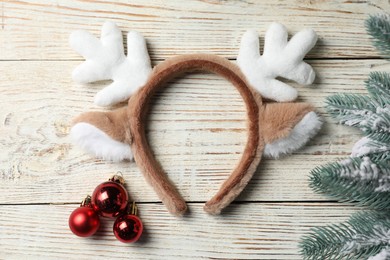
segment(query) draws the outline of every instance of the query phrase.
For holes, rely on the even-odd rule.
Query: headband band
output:
[[[310,66],[302,61],[304,54],[310,50],[316,39],[315,32],[308,30],[299,32],[287,44],[287,30],[279,24],[273,24],[267,34],[271,41],[266,38],[263,57],[259,55],[258,36],[248,31],[243,37],[238,60],[238,66],[226,59],[215,55],[199,54],[177,56],[167,60],[158,65],[152,70],[144,39],[141,35],[134,32],[128,34],[128,56],[123,55],[122,36],[120,30],[112,23],[105,23],[102,30],[102,43],[86,32],[75,32],[71,37],[71,45],[88,60],[77,67],[72,77],[79,82],[90,82],[103,79],[113,79],[113,83],[97,94],[95,102],[100,105],[111,105],[129,98],[127,106],[108,112],[90,112],[82,114],[74,120],[71,135],[82,147],[99,157],[119,161],[125,159],[134,159],[148,182],[154,189],[169,211],[175,215],[182,215],[187,209],[186,203],[169,179],[154,156],[145,135],[145,128],[151,98],[157,90],[162,89],[167,81],[183,73],[196,70],[207,71],[220,75],[236,87],[245,103],[247,115],[247,141],[240,160],[235,168],[214,197],[207,202],[204,208],[209,214],[218,214],[240,194],[254,174],[263,154],[275,158],[294,151],[303,145],[320,130],[321,122],[310,104],[285,102],[279,103],[262,100],[262,97],[279,101],[288,101],[295,98],[297,92],[289,86],[277,80],[279,75],[306,85],[314,80],[313,71]],[[283,47],[280,51],[275,46]]]
[[[166,86],[165,82],[174,77],[186,72],[197,70],[212,72],[222,76],[233,84],[239,92],[245,102],[248,120],[248,136],[246,146],[239,163],[217,193],[210,201],[206,203],[205,211],[214,214],[218,213],[239,195],[251,178],[260,161],[263,144],[260,140],[259,122],[259,107],[261,104],[261,100],[247,85],[244,77],[237,66],[225,59],[214,55],[200,55],[188,55],[178,56],[165,61],[157,66],[154,70],[145,86],[138,92],[129,99],[129,112],[130,130],[132,134],[133,140],[131,145],[134,152],[134,157],[137,164],[141,169],[145,177],[154,188],[159,197],[172,213],[176,215],[182,214],[186,209],[186,203],[169,180],[159,164],[154,157],[145,136],[145,127],[149,103],[152,95],[159,89]]]

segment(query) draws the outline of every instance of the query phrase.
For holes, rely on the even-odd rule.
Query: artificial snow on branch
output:
[[[291,101],[296,99],[298,94],[294,88],[275,78],[280,77],[295,81],[300,84],[307,85],[312,83],[315,77],[315,73],[311,66],[303,61],[304,56],[312,49],[317,40],[317,36],[314,30],[310,29],[306,29],[301,31],[296,34],[288,42],[288,36],[287,29],[282,25],[278,23],[273,23],[267,31],[265,36],[264,51],[260,57],[259,37],[256,31],[250,30],[243,35],[237,60],[238,65],[250,84],[259,91],[262,96],[279,102]]]
[[[101,106],[109,106],[126,100],[139,88],[145,84],[152,70],[150,60],[145,41],[141,34],[134,31],[130,31],[127,36],[127,57],[124,52],[122,33],[114,22],[105,22],[102,28],[100,40],[88,32],[82,30],[73,32],[70,37],[70,46],[87,60],[74,69],[72,76],[75,81],[81,83],[87,83],[104,80],[113,80],[111,84],[96,94],[95,104]]]
[[[300,244],[301,252],[305,259],[349,259],[353,260],[358,259],[366,259],[371,256],[378,257],[370,259],[386,260],[389,252],[390,244],[390,212],[372,212],[358,213],[354,215],[345,223],[314,228],[308,235],[304,236]],[[385,258],[381,258],[383,255]]]
[[[366,87],[369,92],[369,95],[348,94],[338,94],[328,97],[327,98],[327,109],[329,113],[343,124],[357,127],[364,131],[371,131],[390,132],[390,75],[386,73],[371,73],[368,80],[366,82]]]
[[[327,108],[330,114],[339,120],[343,124],[357,127],[364,131],[366,135],[353,146],[351,157],[370,156],[374,161],[383,160],[388,161],[390,158],[390,74],[383,72],[371,72],[369,78],[365,82],[369,95],[345,94],[339,94],[331,96],[327,98]]]
[[[339,162],[329,164],[315,168],[311,173],[310,182],[310,187],[316,192],[322,193],[334,199],[344,202],[353,202],[360,206],[366,206],[375,209],[390,209],[390,171],[389,164],[377,163],[373,163],[368,156],[363,158],[352,158]]]
[[[352,152],[352,157],[341,162],[333,163],[315,168],[311,173],[310,185],[314,191],[319,192],[343,202],[351,202],[377,210],[377,212],[360,213],[354,216],[346,223],[317,228],[313,229],[311,234],[303,238],[300,245],[302,254],[305,259],[355,259],[390,260],[390,74],[383,72],[372,72],[365,83],[369,95],[339,94],[327,98],[328,108],[329,113],[343,124],[357,127],[364,131],[365,136],[354,145]],[[366,22],[367,30],[374,39],[375,46],[383,52],[390,54],[390,15],[381,15],[379,16],[371,16]]]
[[[377,254],[368,258],[368,260],[386,260],[390,258],[390,246],[388,247],[387,247],[383,249]]]
[[[351,156],[353,157],[370,156],[374,161],[378,161],[378,159],[389,161],[390,159],[390,133],[384,132],[374,132],[366,136],[361,139],[353,146]]]

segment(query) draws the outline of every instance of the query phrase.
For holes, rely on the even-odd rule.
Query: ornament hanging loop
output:
[[[123,176],[122,172],[119,171],[108,180],[111,181],[119,183],[122,185],[124,185],[125,181],[123,177]]]
[[[137,215],[138,209],[136,204],[134,200],[133,202],[128,204],[128,206],[127,213],[133,215]]]
[[[81,202],[80,207],[89,206],[91,205],[91,199],[92,199],[90,195],[87,195],[83,201]]]

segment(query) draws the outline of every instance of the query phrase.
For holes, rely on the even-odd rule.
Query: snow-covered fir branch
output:
[[[390,209],[390,169],[389,164],[383,164],[378,162],[374,163],[368,156],[363,158],[352,158],[339,162],[329,164],[315,168],[311,173],[310,182],[310,187],[315,191],[344,202],[350,202],[376,209]]]
[[[378,72],[376,73],[371,73],[366,83],[366,87],[370,95],[346,94],[337,94],[327,98],[327,110],[332,116],[339,120],[341,124],[358,127],[364,131],[386,132],[390,133],[390,75],[387,73]]]
[[[374,209],[379,211],[354,214],[347,222],[336,225],[330,225],[313,229],[311,233],[303,238],[300,244],[302,256],[306,259],[355,259],[390,260],[390,74],[383,72],[371,72],[365,83],[369,95],[345,94],[338,94],[327,98],[327,108],[330,114],[342,124],[357,127],[364,131],[365,137],[358,141],[353,148],[351,158],[340,162],[332,163],[315,168],[311,173],[310,184],[314,191],[322,193],[343,202],[351,202]],[[390,14],[371,16],[366,21],[366,27],[368,32],[373,38],[374,45],[386,56],[390,57]]]
[[[369,134],[361,139],[353,145],[351,156],[353,157],[370,156],[374,156],[370,158],[375,161],[382,160],[386,162],[390,162],[390,133],[384,132],[374,132]]]
[[[386,260],[390,259],[390,246],[388,247],[387,247],[383,249],[377,254],[368,258],[368,260]]]
[[[305,259],[364,259],[371,256],[376,255],[380,256],[380,254],[385,255],[387,250],[390,246],[390,212],[366,212],[353,215],[347,222],[336,225],[330,225],[323,227],[314,228],[311,232],[302,239],[300,244],[301,252]]]

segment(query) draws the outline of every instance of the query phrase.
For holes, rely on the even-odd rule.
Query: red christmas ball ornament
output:
[[[108,181],[101,184],[96,187],[92,195],[92,199],[91,201],[93,209],[98,212],[101,216],[106,217],[116,217],[126,209],[128,200],[128,194],[126,190],[123,185],[124,182],[122,176],[115,175]]]
[[[133,213],[131,214],[123,215],[118,217],[114,223],[113,230],[113,232],[116,238],[120,241],[124,243],[132,243],[137,241],[140,237],[143,231],[143,224],[139,217],[136,216],[136,208],[134,202],[132,208]]]
[[[98,215],[95,210],[93,210],[90,206],[85,204],[86,199],[79,208],[75,209],[71,214],[68,222],[70,230],[76,235],[82,237],[87,237],[93,235],[98,229],[100,225],[100,220]]]

